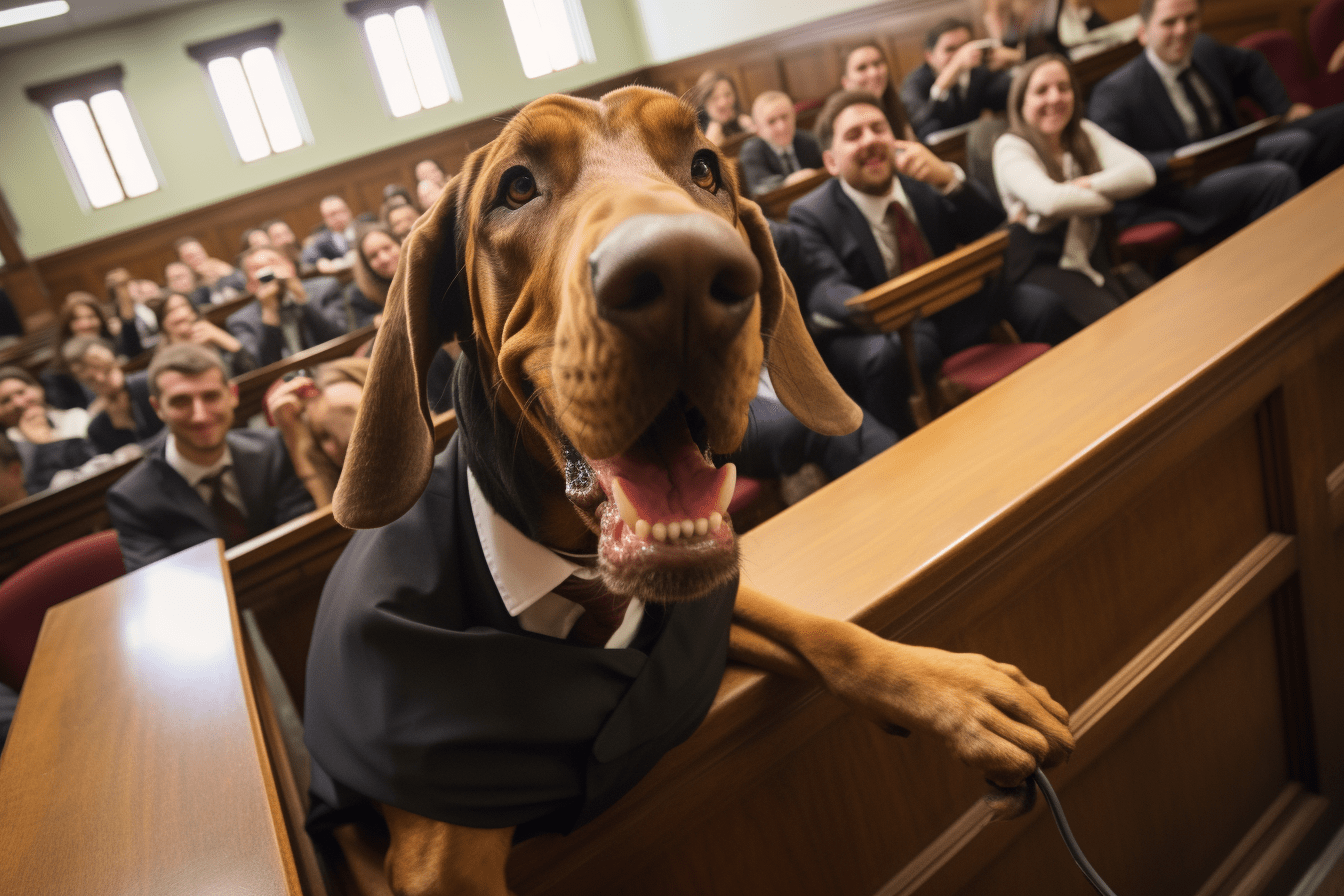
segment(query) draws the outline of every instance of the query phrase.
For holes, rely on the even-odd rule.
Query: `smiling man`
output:
[[[752,116],[757,135],[744,143],[739,154],[739,164],[749,194],[755,196],[809,177],[822,167],[821,149],[815,137],[805,131],[797,131],[794,104],[787,94],[780,91],[766,91],[758,96],[752,105]]]
[[[211,538],[223,538],[229,547],[271,529],[315,507],[275,431],[232,430],[237,399],[217,354],[201,346],[182,344],[167,347],[157,354],[148,372],[152,406],[168,430],[148,446],[145,459],[108,491],[107,504],[129,572]]]
[[[790,206],[790,222],[800,229],[802,282],[795,284],[823,358],[846,392],[885,425],[904,435],[915,428],[907,405],[910,383],[897,334],[871,334],[845,307],[846,300],[988,233],[1004,221],[1003,209],[979,184],[966,180],[960,169],[941,160],[920,143],[895,139],[876,97],[863,91],[843,91],[830,97],[817,120],[825,167],[836,178]],[[1006,318],[1024,341],[1057,343],[1078,330],[1054,293],[1023,283],[1004,296],[990,288],[916,324],[914,351],[926,380],[934,379],[944,357],[987,339],[990,326]]]
[[[1344,133],[1344,107],[1337,106],[1317,112],[1305,104],[1293,103],[1274,71],[1258,51],[1221,44],[1202,32],[1202,4],[1197,0],[1143,0],[1139,38],[1146,51],[1102,80],[1091,94],[1088,117],[1146,156],[1159,176],[1156,188],[1136,201],[1117,204],[1116,215],[1122,226],[1156,220],[1174,220],[1194,237],[1220,237],[1240,228],[1294,195],[1302,184],[1307,184],[1338,165]],[[1250,161],[1215,172],[1189,188],[1177,184],[1169,176],[1169,163],[1175,151],[1188,144],[1225,134],[1239,126],[1237,101],[1247,98],[1268,114],[1282,116],[1286,127],[1259,140]]]

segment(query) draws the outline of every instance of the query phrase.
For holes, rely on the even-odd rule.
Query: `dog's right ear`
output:
[[[375,342],[369,373],[333,502],[334,518],[345,528],[376,528],[396,520],[417,501],[429,479],[434,453],[432,421],[427,399],[427,374],[434,355],[444,340],[470,336],[470,312],[466,301],[457,221],[483,150],[476,151],[444,189],[435,205],[425,214],[405,240],[398,268],[389,290],[383,318]]]

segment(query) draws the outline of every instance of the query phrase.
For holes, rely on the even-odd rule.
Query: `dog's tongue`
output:
[[[668,408],[655,422],[648,433],[631,449],[620,455],[590,462],[608,498],[620,504],[627,502],[632,506],[618,506],[622,517],[633,528],[632,516],[650,523],[705,519],[726,509],[727,499],[731,497],[735,472],[731,463],[717,470],[704,457],[693,441],[680,409]]]

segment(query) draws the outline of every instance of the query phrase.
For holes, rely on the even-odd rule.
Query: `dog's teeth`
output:
[[[659,542],[667,540],[669,532],[667,526],[663,523],[659,522],[652,525],[651,529],[651,533],[654,539]]]
[[[723,467],[727,472],[721,487],[716,508],[719,513],[726,513],[728,509],[733,496],[736,482],[736,471],[734,463],[728,463]]]
[[[645,519],[638,519],[633,530],[638,538],[648,538],[651,531],[651,526]]]
[[[695,528],[694,520],[686,519],[680,522],[682,536],[689,538],[694,534]]]
[[[696,535],[701,536],[705,535],[708,531],[709,527],[709,521],[705,518],[698,518],[694,524],[694,530]]]
[[[613,496],[616,502],[619,513],[626,526],[633,529],[637,526],[639,515],[634,505],[627,496],[620,477],[613,477]]]
[[[667,524],[666,528],[669,541],[675,541],[679,539],[682,533],[681,524],[677,521],[673,520]]]
[[[721,525],[724,517],[718,512],[713,512],[708,519],[708,530],[717,532]]]

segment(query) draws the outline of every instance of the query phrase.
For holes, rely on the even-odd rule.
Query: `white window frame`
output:
[[[242,32],[188,46],[185,52],[201,65],[202,74],[222,127],[237,158],[245,165],[301,148],[314,142],[301,102],[278,42],[282,29],[277,21]],[[251,82],[254,75],[248,55],[252,50],[268,50],[281,90],[277,93],[288,101],[285,107],[269,110],[260,106]],[[219,94],[211,68],[227,67],[227,61],[233,61],[233,67],[246,85],[247,102],[231,103]]]
[[[123,87],[124,71],[120,65],[113,66],[26,88],[27,97],[45,110],[53,141],[77,200],[85,211],[100,209],[156,192],[164,187],[164,179],[138,116]],[[98,140],[73,148],[67,142],[57,109],[71,103],[81,104]],[[121,136],[125,143],[115,140],[110,146],[103,128],[110,123],[106,115],[98,113],[100,107],[106,112],[114,111],[122,120]],[[93,191],[99,184],[85,178],[94,174],[89,167],[102,169],[104,186],[115,187],[115,191]],[[147,178],[152,178],[154,186],[146,190]],[[105,102],[111,102],[116,109],[109,110]],[[107,172],[111,172],[111,182],[104,180]],[[119,99],[109,97],[114,91]]]
[[[595,54],[580,0],[502,0],[508,18],[521,65],[527,78],[533,79],[582,64],[595,62]],[[568,36],[568,41],[556,42],[554,35]],[[546,37],[547,33],[553,36],[549,41]]]
[[[344,4],[345,11],[357,25],[367,61],[388,117],[400,118],[462,100],[462,95],[443,35],[441,24],[432,4],[426,0],[353,0]],[[422,54],[413,59],[406,53],[404,24],[397,21],[398,13],[409,8],[418,8],[423,16],[425,28],[421,46]],[[386,58],[379,53],[370,34],[369,19],[389,15],[396,34],[387,31],[386,41],[395,48]]]

